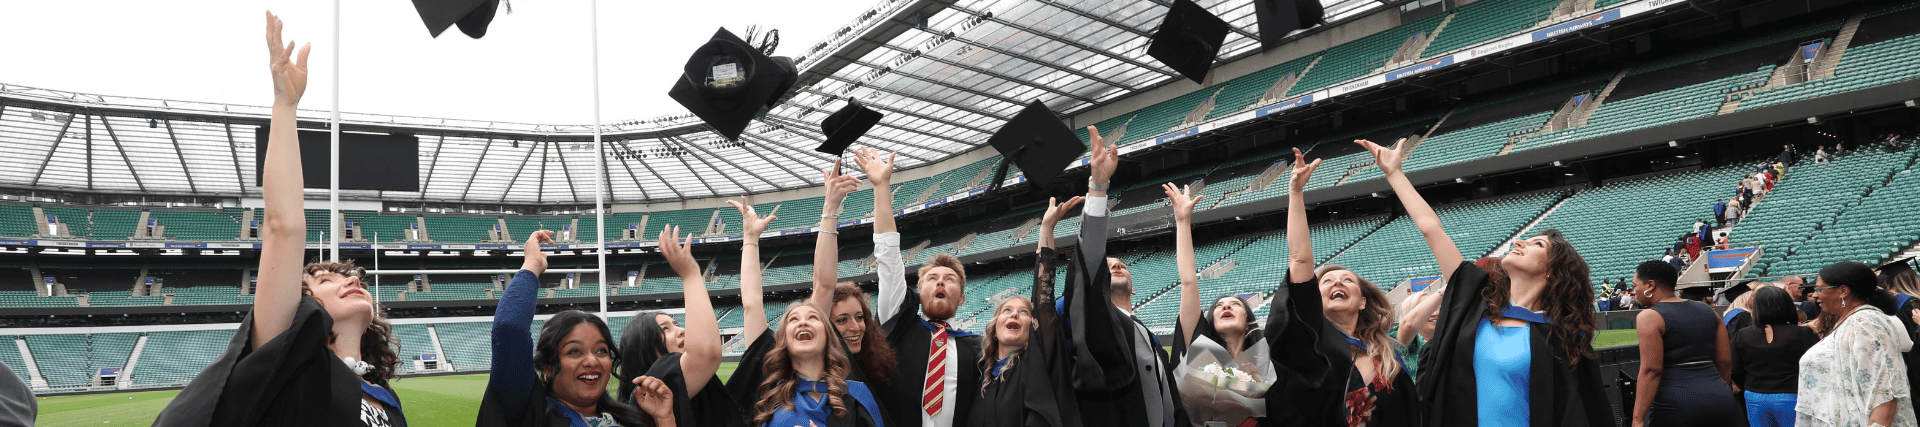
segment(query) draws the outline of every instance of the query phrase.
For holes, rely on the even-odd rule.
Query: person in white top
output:
[[[965,299],[966,272],[957,258],[947,254],[938,255],[918,270],[918,298],[907,298],[908,289],[900,246],[900,235],[894,223],[890,182],[892,155],[881,163],[877,152],[864,148],[856,152],[873,188],[874,214],[873,240],[879,286],[877,317],[887,341],[894,348],[898,369],[887,385],[891,392],[880,397],[896,424],[907,427],[948,427],[966,425],[966,418],[978,393],[957,392],[963,389],[978,390],[979,372],[966,362],[980,360],[981,339],[978,335],[954,328],[949,322]]]

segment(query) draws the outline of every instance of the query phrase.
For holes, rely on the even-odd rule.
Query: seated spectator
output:
[[[1827,162],[1829,156],[1825,149],[1824,144],[1823,146],[1819,146],[1815,153],[1814,158],[1814,164],[1823,164]]]
[[[1722,232],[1715,233],[1715,250],[1726,250],[1731,249],[1729,237],[1727,232],[1722,231]]]

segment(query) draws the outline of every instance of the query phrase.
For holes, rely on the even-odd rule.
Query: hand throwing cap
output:
[[[1004,156],[1003,162],[989,188],[997,188],[1004,180],[1005,166],[1010,163],[1018,166],[1035,188],[1043,188],[1089,149],[1043,102],[1036,100],[1031,102],[990,137],[988,143]]]
[[[822,133],[827,137],[815,151],[835,156],[839,156],[852,144],[880,121],[884,114],[866,107],[854,99],[849,99],[847,104],[821,122]]]
[[[1279,46],[1283,38],[1293,31],[1312,27],[1321,23],[1324,19],[1324,9],[1319,0],[1254,0],[1259,36],[1263,51]]]
[[[464,34],[476,39],[481,38],[486,34],[488,26],[494,18],[501,0],[412,0],[413,5],[433,37],[437,37],[449,27],[457,25]]]
[[[1197,83],[1203,82],[1230,31],[1229,24],[1191,0],[1175,0],[1152,38],[1147,54]]]
[[[769,108],[777,101],[783,84],[791,85],[793,74],[782,67],[778,62],[750,46],[746,42],[723,28],[716,32],[712,38],[693,53],[684,66],[683,74],[669,92],[669,96],[716,130],[729,141],[736,140],[762,108]]]

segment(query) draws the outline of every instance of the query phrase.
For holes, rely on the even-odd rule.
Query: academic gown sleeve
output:
[[[1268,416],[1261,421],[1263,426],[1333,426],[1346,424],[1339,414],[1347,377],[1334,374],[1346,371],[1334,369],[1334,360],[1351,360],[1344,349],[1332,346],[1325,342],[1328,338],[1345,343],[1338,336],[1327,336],[1318,286],[1313,282],[1302,283],[1289,283],[1274,293],[1274,300],[1268,303],[1270,311],[1264,332],[1278,377],[1265,398]]]
[[[992,383],[979,391],[981,395],[968,418],[968,425],[975,427],[1019,426],[1030,427],[1079,427],[1077,411],[1069,412],[1062,409],[1062,395],[1069,401],[1073,398],[1056,388],[1062,384],[1063,378],[1052,373],[1052,367],[1058,350],[1055,339],[1063,335],[1055,330],[1058,316],[1053,309],[1053,249],[1043,248],[1035,268],[1035,282],[1030,299],[1036,308],[1033,312],[1034,323],[1031,327],[1028,346],[1020,357],[1003,374],[1006,379]],[[990,377],[990,372],[982,372],[981,378]],[[999,325],[989,325],[988,331],[995,330]]]
[[[326,347],[332,324],[331,317],[311,298],[303,296],[297,306],[293,320],[287,330],[257,348],[251,348],[252,312],[245,318],[222,355],[195,377],[159,415],[153,426],[267,425],[298,426],[327,426],[358,425],[362,393],[358,377]]]
[[[1910,340],[1920,343],[1920,326],[1913,321],[1912,314],[1913,310],[1920,309],[1920,298],[1901,298],[1904,302],[1892,315],[1902,325]],[[1910,350],[1902,353],[1902,358],[1906,364],[1909,374],[1908,379],[1910,390],[1920,390],[1920,375],[1913,374],[1920,371],[1920,351]]]
[[[671,353],[657,360],[646,375],[659,379],[674,393],[674,414],[676,422],[682,425],[708,427],[743,427],[747,425],[746,411],[737,402],[717,375],[709,379],[699,395],[689,396],[685,376],[680,363],[683,353]],[[634,401],[627,404],[639,407]]]

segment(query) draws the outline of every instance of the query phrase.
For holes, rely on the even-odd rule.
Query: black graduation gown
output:
[[[1742,310],[1742,312],[1738,313],[1732,318],[1727,320],[1726,325],[1726,331],[1730,336],[1734,333],[1742,329],[1752,326],[1754,322],[1754,317],[1752,311]]]
[[[1067,331],[1057,319],[1053,297],[1054,250],[1043,249],[1036,266],[1036,279],[1031,298],[1035,307],[1032,312],[1036,324],[1030,332],[1028,348],[1003,373],[1003,379],[989,384],[978,392],[981,396],[970,411],[967,427],[1023,426],[1028,427],[1080,427],[1079,412],[1073,400],[1071,379],[1051,368],[1059,363],[1058,357],[1068,349]],[[990,325],[988,329],[992,330],[999,325]],[[981,377],[986,378],[989,373],[983,372]]]
[[[1473,365],[1474,344],[1479,322],[1487,316],[1482,290],[1490,285],[1488,272],[1469,262],[1462,262],[1450,279],[1432,341],[1423,351],[1419,361],[1418,395],[1424,397],[1423,417],[1425,425],[1446,426],[1477,426],[1477,396]],[[1563,360],[1560,341],[1549,339],[1545,325],[1531,325],[1531,367],[1528,387],[1531,425],[1579,427],[1620,425],[1604,395],[1597,361],[1591,358],[1585,359],[1569,370]]]
[[[932,333],[920,323],[920,307],[918,298],[909,290],[895,314],[881,326],[885,337],[895,350],[896,364],[899,368],[885,387],[872,385],[877,399],[893,422],[898,422],[901,427],[922,427],[920,414],[926,370],[914,367],[927,367]],[[957,351],[956,384],[946,384],[950,387],[957,387],[954,402],[948,402],[947,410],[953,410],[953,423],[958,426],[968,425],[967,419],[978,393],[969,392],[969,387],[977,387],[981,383],[979,371],[970,367],[981,358],[981,338],[977,336],[951,336],[955,343],[951,351]]]
[[[1337,328],[1325,320],[1318,284],[1308,282],[1287,284],[1269,305],[1269,322],[1265,332],[1280,377],[1269,391],[1267,402],[1269,416],[1261,421],[1263,426],[1347,426],[1346,398],[1348,393],[1364,386],[1358,369],[1352,366],[1352,347]],[[1392,379],[1390,392],[1378,396],[1367,425],[1392,427],[1424,425],[1418,415],[1422,404],[1408,369],[1402,367]]]
[[[257,348],[250,348],[253,314],[249,313],[235,333],[226,351],[191,381],[157,417],[154,426],[244,426],[263,425],[286,426],[350,426],[363,425],[360,419],[362,398],[361,380],[326,346],[332,325],[331,316],[311,298],[302,296],[289,329]],[[397,416],[388,420],[398,426],[401,421]]]
[[[676,422],[682,425],[708,427],[742,427],[747,425],[746,411],[734,398],[717,375],[710,378],[699,395],[689,397],[685,374],[682,372],[680,360],[684,353],[671,353],[656,361],[646,375],[660,379],[674,394],[674,411]],[[636,402],[624,402],[637,408]]]
[[[1920,298],[1905,297],[1900,294],[1895,294],[1901,304],[1895,313],[1890,313],[1893,317],[1897,318],[1906,329],[1910,339],[1920,343],[1920,326],[1915,323],[1912,318],[1912,311],[1920,308]],[[1911,350],[1902,354],[1903,359],[1908,367],[1910,390],[1920,390],[1920,373],[1916,373],[1916,368],[1920,368],[1920,351]]]
[[[757,414],[756,408],[760,397],[759,386],[767,378],[763,368],[766,355],[774,346],[776,329],[769,329],[756,338],[739,360],[737,369],[722,387],[738,406],[744,424],[750,425]],[[831,420],[828,425],[818,427],[875,427],[883,424],[889,427],[896,425],[890,419],[876,420],[869,416],[863,405],[855,399],[849,397],[842,400],[850,416],[844,418]],[[866,378],[857,361],[850,360],[849,380],[863,383],[876,395],[875,399],[882,407],[878,412],[886,416],[884,397],[880,396],[884,391],[875,388]]]
[[[1057,372],[1068,373],[1082,423],[1087,426],[1148,426],[1144,393],[1139,382],[1147,375],[1161,375],[1172,401],[1174,425],[1184,427],[1188,423],[1173,374],[1174,364],[1165,348],[1154,346],[1155,355],[1166,369],[1156,372],[1146,372],[1141,368],[1143,361],[1136,360],[1134,343],[1155,338],[1138,336],[1135,319],[1110,303],[1111,279],[1105,259],[1106,217],[1085,215],[1070,264],[1068,286],[1063,292],[1065,322],[1075,343],[1053,368]]]

